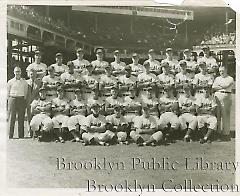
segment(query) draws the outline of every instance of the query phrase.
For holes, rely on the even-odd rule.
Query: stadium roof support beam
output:
[[[135,6],[130,7],[122,6],[114,7],[110,7],[104,6],[100,7],[94,6],[96,7],[88,6],[72,6],[72,10],[77,11],[82,11],[100,13],[118,14],[125,15],[133,15],[149,17],[164,18],[180,19],[185,20],[193,20],[193,11],[185,10],[173,9],[154,7],[133,7]]]

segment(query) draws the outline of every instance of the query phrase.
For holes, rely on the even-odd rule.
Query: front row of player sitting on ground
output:
[[[193,135],[198,135],[200,139],[200,143],[205,143],[211,140],[212,135],[216,131],[217,123],[215,112],[217,105],[209,87],[205,87],[205,96],[196,100],[191,94],[191,90],[189,86],[184,86],[185,96],[181,96],[177,100],[173,94],[173,87],[168,86],[164,88],[164,95],[160,97],[157,106],[157,113],[152,111],[151,103],[146,101],[141,103],[135,100],[133,105],[130,104],[131,100],[127,101],[127,98],[134,100],[135,93],[131,93],[128,97],[124,97],[126,103],[112,105],[113,110],[108,110],[104,101],[93,98],[87,105],[82,96],[82,91],[79,89],[75,90],[76,98],[70,102],[64,98],[64,90],[61,86],[57,90],[58,97],[50,101],[46,98],[46,88],[41,88],[39,92],[39,99],[33,101],[31,108],[33,117],[30,123],[30,127],[39,141],[43,140],[43,136],[50,132],[54,134],[56,141],[64,142],[64,133],[69,131],[72,135],[74,139],[72,141],[80,142],[81,140],[86,145],[94,144],[107,145],[113,143],[128,144],[131,140],[140,146],[145,145],[154,145],[183,138],[187,142],[191,141]],[[130,89],[131,92],[135,92],[134,89]]]

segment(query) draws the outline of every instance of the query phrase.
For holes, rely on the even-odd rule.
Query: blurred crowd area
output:
[[[94,45],[115,46],[115,45],[127,47],[148,47],[157,48],[173,46],[176,48],[189,47],[194,45],[215,44],[236,44],[236,32],[225,33],[225,25],[218,25],[216,24],[209,27],[204,26],[203,28],[196,27],[192,33],[189,33],[188,37],[186,38],[184,27],[177,29],[163,19],[149,20],[147,16],[140,19],[135,18],[133,23],[130,22],[131,18],[128,16],[122,16],[122,20],[114,19],[114,23],[112,17],[105,17],[104,19],[99,16],[99,24],[97,27],[93,18],[81,18],[82,20],[75,20],[71,21],[71,25],[66,26],[65,22],[59,19],[55,19],[41,15],[31,7],[23,5],[12,5],[8,7],[8,15],[14,15],[28,21],[52,30],[60,32],[66,35],[72,36],[77,39],[88,42]]]

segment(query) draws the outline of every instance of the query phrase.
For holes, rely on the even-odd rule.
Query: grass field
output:
[[[121,146],[117,145],[111,146],[84,146],[79,143],[66,142],[65,144],[55,143],[39,143],[30,139],[14,139],[7,142],[7,177],[8,187],[49,188],[87,188],[87,180],[94,179],[97,184],[118,184],[127,179],[130,185],[136,179],[139,184],[154,184],[157,188],[161,188],[162,183],[167,180],[172,179],[173,183],[167,182],[166,186],[171,189],[174,184],[182,183],[186,179],[192,179],[193,183],[198,183],[202,184],[211,183],[216,183],[216,180],[219,180],[219,184],[230,184],[234,183],[234,173],[233,169],[227,170],[208,170],[193,169],[196,165],[196,158],[201,158],[208,163],[217,162],[234,162],[235,158],[235,138],[228,142],[214,142],[210,144],[206,144],[202,145],[197,142],[187,143],[180,141],[166,146],[148,147],[138,147],[133,144],[126,146]],[[57,168],[57,158],[65,157],[65,162],[69,161],[80,162],[89,162],[96,158],[100,161],[105,158],[106,162],[110,162],[114,169],[111,172],[107,164],[106,169],[101,166],[101,169],[90,169],[90,162],[86,165],[88,169],[79,169],[80,164],[77,165],[79,170],[62,170]],[[161,162],[164,157],[170,164],[175,161],[180,162],[176,165],[176,170],[171,169],[169,170],[161,168],[154,170],[152,168],[144,169],[139,165],[133,170],[132,158],[140,158],[142,162],[151,162],[153,157],[157,161]],[[233,104],[231,129],[234,130],[235,104]],[[189,158],[189,167],[186,171],[185,157]],[[233,103],[236,101],[233,96]]]

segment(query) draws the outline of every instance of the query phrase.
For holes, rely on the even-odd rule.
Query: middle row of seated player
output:
[[[216,131],[217,121],[215,114],[217,105],[214,97],[211,92],[211,88],[206,87],[204,97],[196,99],[191,95],[190,88],[186,85],[184,88],[185,94],[178,99],[173,96],[173,87],[167,86],[164,90],[164,94],[155,104],[153,99],[146,100],[141,102],[134,97],[135,93],[134,88],[131,88],[131,95],[125,97],[125,102],[114,102],[106,104],[96,99],[92,99],[89,105],[82,98],[82,91],[79,89],[75,91],[77,98],[69,103],[64,97],[64,90],[61,86],[57,90],[59,96],[51,101],[46,99],[46,88],[41,88],[39,92],[40,98],[32,102],[31,109],[33,117],[30,123],[31,130],[41,139],[43,133],[53,129],[57,139],[63,142],[62,131],[67,130],[71,132],[76,141],[83,139],[85,144],[91,144],[93,141],[103,145],[107,144],[111,141],[116,139],[120,142],[127,142],[127,136],[132,138],[138,144],[149,144],[157,142],[167,137],[172,138],[176,135],[179,128],[185,132],[184,140],[189,141],[193,130],[197,127],[202,132],[207,131],[201,139],[202,143],[206,142],[211,139],[211,134]],[[142,136],[145,134],[151,137],[147,139]]]
[[[111,95],[111,90],[114,86],[119,89],[119,96],[129,94],[129,87],[136,86],[136,89],[141,96],[145,94],[149,87],[155,91],[157,97],[161,96],[163,92],[163,87],[167,85],[174,86],[178,92],[178,94],[181,94],[183,89],[182,87],[185,85],[189,85],[195,90],[196,94],[201,94],[202,90],[207,86],[214,84],[214,78],[210,75],[206,73],[206,64],[201,62],[200,67],[200,73],[192,76],[186,72],[186,65],[184,62],[180,64],[182,69],[181,72],[174,76],[169,73],[169,67],[166,62],[162,67],[163,71],[164,72],[157,77],[153,74],[149,72],[149,63],[144,64],[145,70],[143,73],[138,75],[138,77],[131,75],[131,67],[127,66],[125,69],[126,73],[118,78],[111,75],[112,72],[111,67],[107,66],[106,68],[106,73],[100,77],[98,76],[92,75],[93,68],[90,64],[87,68],[87,72],[83,75],[79,76],[74,73],[74,67],[72,63],[68,63],[69,71],[62,74],[60,78],[55,76],[53,67],[48,67],[49,75],[43,77],[42,81],[45,88],[47,88],[47,98],[53,99],[56,95],[56,88],[61,84],[65,86],[66,96],[69,100],[73,100],[75,98],[74,91],[76,89],[81,88],[85,95],[85,99],[88,99],[96,88],[99,92],[99,96],[108,97]]]

